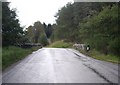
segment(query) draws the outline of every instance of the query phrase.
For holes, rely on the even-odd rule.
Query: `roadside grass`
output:
[[[81,51],[80,52],[93,58],[96,59],[109,62],[115,63],[119,64],[118,63],[120,64],[120,57],[119,56],[111,55],[113,54],[108,54],[106,55],[95,50],[90,50],[89,52]]]
[[[25,49],[18,47],[12,46],[8,46],[10,47],[3,47],[2,50],[2,70],[3,70],[12,64],[18,61],[23,59],[24,58],[28,55],[30,54],[34,51],[38,49],[39,49],[39,47],[35,47],[31,48],[27,49],[29,48]]]
[[[120,57],[119,56],[111,55],[113,54],[108,54],[106,55],[95,50],[91,50],[88,52],[80,50],[79,49],[80,52],[93,58],[99,60],[110,62],[115,63],[119,63],[120,65]],[[53,43],[46,47],[59,48],[73,48],[73,44],[69,42],[66,42],[62,40],[61,41],[57,41]]]
[[[72,47],[72,43],[64,42],[62,39],[61,41],[57,41],[53,43],[46,47],[58,48],[71,48]]]

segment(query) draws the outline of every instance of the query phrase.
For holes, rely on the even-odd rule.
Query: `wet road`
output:
[[[84,55],[73,49],[55,48],[43,48],[36,51],[34,52],[30,55],[24,59],[17,63],[13,66],[9,67],[6,71],[3,72],[3,78],[2,76],[3,82],[4,83],[118,83],[118,65],[93,59]]]

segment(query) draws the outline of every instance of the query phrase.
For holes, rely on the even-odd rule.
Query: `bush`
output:
[[[120,40],[117,39],[120,35],[117,33],[120,32],[120,30],[118,28],[118,22],[119,18],[118,17],[118,7],[117,5],[113,5],[110,9],[110,7],[105,7],[101,12],[94,16],[90,17],[85,21],[87,22],[80,23],[79,27],[80,31],[79,29],[80,34],[79,36],[81,37],[82,41],[90,44],[90,46],[91,46],[98,51],[105,54],[111,53],[110,54],[120,55],[119,52],[120,52],[119,47],[120,49]]]
[[[68,43],[63,41],[57,41],[55,42],[50,45],[49,46],[49,47],[60,48],[68,48],[72,47],[72,43]]]
[[[28,55],[28,54],[32,53],[32,51],[39,49],[37,48],[25,49],[13,46],[8,46],[10,47],[3,47],[2,52],[2,66],[3,70],[12,64],[22,59]]]
[[[113,40],[109,43],[109,49],[110,53],[120,56],[120,52],[119,54],[120,50],[120,39],[117,38]]]
[[[40,43],[44,46],[48,45],[49,44],[46,36],[45,35],[41,35],[40,39]]]

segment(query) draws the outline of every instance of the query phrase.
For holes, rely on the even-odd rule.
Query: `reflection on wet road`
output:
[[[35,52],[34,52],[30,55],[17,64],[15,66],[8,69],[4,72],[3,73],[3,83],[112,83],[118,83],[118,65],[110,63],[97,60],[91,58],[84,55],[73,49],[55,48],[42,48]]]

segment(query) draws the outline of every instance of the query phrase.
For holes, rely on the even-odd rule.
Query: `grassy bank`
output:
[[[80,52],[93,58],[96,59],[109,62],[116,63],[120,63],[120,61],[119,56],[117,56],[109,54],[106,55],[95,50],[91,50],[88,52],[79,50]],[[71,43],[66,42],[62,41],[57,41],[55,42],[48,46],[48,47],[59,48],[74,48],[72,46],[74,45]]]
[[[68,43],[63,41],[62,39],[61,41],[57,41],[48,46],[48,47],[59,48],[71,48],[72,47],[72,43]]]
[[[24,58],[31,53],[36,50],[40,48],[38,47],[37,47],[26,49],[21,48],[12,46],[8,46],[10,47],[3,47],[2,52],[2,68],[3,70],[12,64]]]
[[[95,59],[101,60],[114,63],[120,63],[120,61],[119,57],[114,55],[108,54],[106,55],[95,50],[90,50],[89,52],[81,51],[80,52],[91,57]]]

